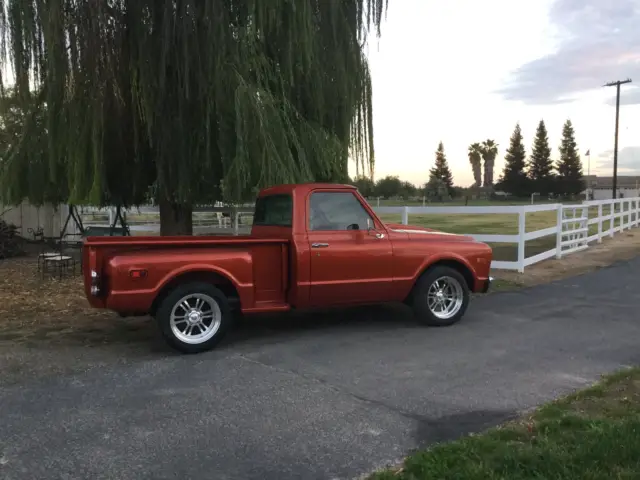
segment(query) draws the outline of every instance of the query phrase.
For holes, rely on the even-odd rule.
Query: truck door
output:
[[[367,212],[356,195],[348,191],[314,191],[307,198],[307,230],[310,250],[310,306],[315,306],[392,301],[393,288],[390,288],[393,280],[392,265],[392,247],[389,239],[381,225],[374,225],[374,220]]]

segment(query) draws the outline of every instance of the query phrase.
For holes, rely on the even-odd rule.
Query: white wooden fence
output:
[[[595,242],[601,243],[604,237],[612,237],[617,232],[640,226],[640,197],[611,200],[586,201],[581,204],[548,204],[513,206],[492,206],[480,207],[470,206],[448,207],[379,207],[374,209],[378,214],[401,214],[401,223],[410,224],[410,214],[431,215],[517,215],[517,233],[508,235],[504,234],[482,234],[468,233],[468,235],[479,241],[490,243],[502,243],[517,244],[517,260],[513,261],[496,260],[492,262],[492,268],[497,269],[524,271],[526,267],[552,257],[558,258],[588,248],[589,244]],[[526,215],[539,212],[555,212],[555,224],[545,228],[527,232]],[[555,236],[554,246],[547,250],[526,258],[526,242],[549,236]],[[597,226],[595,233],[590,234],[592,224]],[[596,211],[595,216],[590,215],[590,211]]]
[[[613,237],[615,233],[640,226],[640,197],[612,200],[585,201],[581,204],[546,204],[511,206],[417,206],[373,207],[377,214],[399,214],[402,224],[411,224],[411,215],[502,215],[502,224],[506,215],[514,219],[513,234],[491,234],[465,233],[477,240],[493,244],[512,244],[516,246],[516,261],[494,260],[491,268],[522,271],[528,266],[553,257],[557,258],[586,249],[593,242],[601,243],[604,237]],[[193,218],[194,234],[233,234],[247,233],[251,222],[246,218],[253,215],[253,205],[245,205],[232,209],[222,206],[214,206],[195,209]],[[159,234],[158,207],[144,206],[127,210],[128,221],[132,234]],[[78,207],[85,226],[96,225],[104,226],[114,221],[115,208]],[[546,212],[550,219],[544,221],[545,228],[527,232],[527,215]],[[552,247],[527,258],[526,253],[527,242],[551,236],[543,245]],[[66,207],[56,211],[60,218],[60,223],[64,222],[67,212]],[[68,233],[74,233],[75,225],[70,221]]]

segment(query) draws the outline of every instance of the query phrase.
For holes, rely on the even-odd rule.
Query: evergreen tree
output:
[[[441,141],[436,152],[436,158],[434,167],[430,169],[430,173],[428,185],[444,185],[446,192],[452,197],[454,193],[453,182],[453,177],[444,152],[444,147]]]
[[[529,177],[532,181],[532,188],[541,195],[545,196],[554,191],[554,166],[551,157],[551,149],[549,145],[547,130],[543,120],[541,120],[537,128],[531,155],[528,167],[528,173]]]
[[[557,192],[561,194],[570,196],[579,194],[585,190],[582,165],[575,139],[575,133],[571,121],[567,120],[563,127],[561,144],[559,148],[560,154],[560,159],[557,167],[558,173]]]
[[[526,154],[520,125],[516,124],[510,139],[510,143],[505,156],[505,165],[503,171],[496,188],[517,197],[523,197],[528,195],[530,191],[530,181],[525,171],[526,161]]]

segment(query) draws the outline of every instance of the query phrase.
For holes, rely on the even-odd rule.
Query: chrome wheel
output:
[[[214,336],[220,328],[222,321],[222,315],[220,307],[215,299],[208,295],[200,293],[194,293],[185,296],[176,303],[173,308],[170,315],[170,327],[174,336],[182,342],[189,344],[198,344],[206,342]]]
[[[447,320],[455,316],[461,310],[464,300],[464,290],[459,281],[454,278],[447,276],[443,276],[434,281],[430,286],[427,295],[427,300],[428,308],[434,316],[441,320]]]

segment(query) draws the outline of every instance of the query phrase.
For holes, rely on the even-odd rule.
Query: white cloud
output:
[[[505,99],[520,100],[530,104],[551,104],[563,102],[575,94],[597,88],[610,81],[624,80],[629,77],[640,77],[640,5],[637,0],[557,0],[550,11],[549,20],[556,27],[559,45],[556,51],[524,64],[515,70],[508,85],[500,90]],[[626,99],[627,103],[640,101],[640,97],[636,91],[634,96]]]

